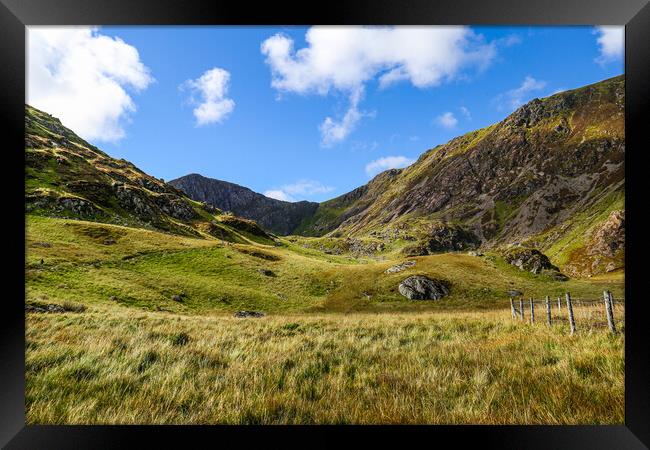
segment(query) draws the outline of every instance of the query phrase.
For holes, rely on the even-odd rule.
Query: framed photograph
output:
[[[648,334],[641,290],[643,161],[650,77],[650,8],[645,0],[584,2],[555,0],[527,5],[512,1],[357,1],[345,4],[240,6],[231,2],[1,0],[3,119],[5,124],[7,221],[14,225],[6,281],[13,289],[4,304],[0,443],[8,448],[114,448],[138,438],[152,446],[175,447],[192,437],[231,448],[260,437],[272,448],[302,441],[334,446],[346,436],[399,444],[409,439],[493,448],[646,448],[650,444]]]

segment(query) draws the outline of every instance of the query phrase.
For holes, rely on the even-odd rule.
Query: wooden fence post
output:
[[[534,302],[532,298],[529,299],[530,303],[530,314],[531,312],[530,323],[534,325],[535,319],[534,306]]]
[[[609,291],[604,291],[603,293],[605,304],[607,319],[609,328],[612,333],[616,335],[616,330],[614,321],[613,310],[613,305],[612,296]]]
[[[516,316],[514,304],[513,298],[512,297],[510,298],[511,314],[512,318],[515,318]]]
[[[558,312],[561,312],[561,297],[559,297],[557,298]]]
[[[520,298],[520,318],[523,322],[524,318],[524,303],[523,298]]]
[[[551,309],[551,305],[549,296],[546,296],[545,300],[546,312],[547,319],[547,323],[549,327],[552,325]]]
[[[570,293],[566,292],[566,300],[569,319],[570,329],[570,334],[572,335],[576,332],[576,328],[573,310]]]

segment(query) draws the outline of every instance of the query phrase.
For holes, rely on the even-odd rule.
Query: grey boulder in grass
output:
[[[401,282],[398,288],[401,295],[413,300],[438,300],[449,294],[449,289],[446,282],[429,278],[424,276],[416,275],[418,276],[410,276]]]

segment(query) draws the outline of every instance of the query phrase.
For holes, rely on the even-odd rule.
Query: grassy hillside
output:
[[[271,313],[285,313],[327,311],[377,311],[463,309],[486,309],[506,306],[507,300],[506,290],[516,288],[537,299],[546,295],[557,296],[568,290],[579,296],[599,297],[602,289],[611,289],[618,297],[622,292],[621,279],[592,282],[573,280],[563,282],[522,271],[506,263],[496,255],[477,257],[459,253],[440,254],[421,257],[378,260],[354,257],[349,254],[332,255],[282,239],[278,245],[235,244],[218,240],[177,236],[154,231],[74,220],[27,216],[27,301],[76,301],[88,304],[115,304],[153,310],[160,309],[188,313],[253,309]],[[400,281],[413,273],[448,280],[451,285],[451,295],[438,302],[414,302],[406,299],[396,290]],[[416,260],[416,265],[400,273],[384,274],[385,269],[407,259]],[[182,302],[173,301],[172,296],[186,293]],[[107,245],[107,238],[115,242]]]

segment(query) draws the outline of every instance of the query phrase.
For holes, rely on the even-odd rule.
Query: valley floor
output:
[[[511,319],[506,290],[514,287],[537,299],[570,291],[578,298],[600,298],[603,289],[610,289],[619,300],[623,293],[622,277],[561,282],[522,272],[496,257],[447,254],[415,258],[416,265],[400,273],[386,274],[384,270],[405,259],[392,254],[382,261],[321,253],[284,240],[279,246],[230,244],[215,240],[187,238],[119,226],[33,216],[27,218],[27,305],[34,310],[55,303],[67,311],[58,313],[26,312],[26,415],[29,424],[91,424],[334,423],[619,424],[624,422],[624,323],[622,314],[617,314],[619,334],[611,336],[603,326],[601,314],[579,316],[579,332],[571,337],[557,310],[553,327],[546,327],[542,310],[535,325]],[[412,274],[424,274],[451,280],[451,295],[438,302],[408,301],[397,292],[398,281]],[[266,317],[238,319],[231,315],[242,308],[263,311]]]
[[[94,308],[83,313],[27,314],[27,422],[33,424],[153,424],[417,423],[440,424],[576,424],[595,423],[622,424],[624,420],[624,339],[599,330],[569,336],[565,326],[531,325],[512,320],[508,310],[482,312],[297,315],[242,319],[220,316],[182,316],[173,314]]]

